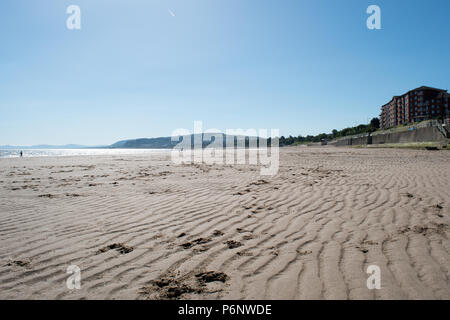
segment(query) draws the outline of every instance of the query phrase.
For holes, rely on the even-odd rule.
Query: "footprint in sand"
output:
[[[229,240],[224,243],[225,244],[227,245],[229,249],[234,249],[239,247],[242,246],[242,243],[234,240]]]
[[[98,250],[96,253],[96,254],[100,254],[106,252],[110,250],[115,250],[122,254],[126,254],[131,252],[134,250],[133,247],[123,245],[122,243],[115,243],[107,246]]]
[[[57,195],[49,194],[40,194],[42,195],[38,195],[38,197],[45,198],[53,198],[57,197]]]
[[[204,244],[209,242],[212,240],[208,238],[199,238],[194,240],[191,242],[187,242],[180,245],[185,249],[188,249],[200,244]]]
[[[179,299],[182,295],[192,293],[200,294],[205,293],[205,290],[207,283],[216,282],[220,282],[225,283],[229,278],[225,273],[213,271],[207,271],[195,275],[195,280],[192,276],[176,277],[172,275],[165,276],[150,282],[151,286],[142,287],[139,293],[147,298],[166,299]]]
[[[30,261],[22,260],[11,260],[13,261],[9,261],[6,265],[7,266],[14,266],[25,267],[29,267]]]
[[[206,272],[200,273],[195,275],[197,279],[201,282],[207,283],[211,282],[218,281],[225,283],[228,278],[228,276],[224,273],[222,272],[208,271]]]
[[[224,235],[224,233],[222,231],[218,230],[214,230],[213,235],[214,237],[218,237]]]

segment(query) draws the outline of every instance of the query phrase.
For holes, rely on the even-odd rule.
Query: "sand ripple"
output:
[[[425,151],[382,149],[325,148],[285,148],[281,150],[280,173],[273,177],[260,177],[258,167],[242,166],[172,165],[168,156],[101,156],[89,157],[0,159],[0,299],[162,299],[179,298],[210,299],[450,299],[450,153],[446,151]],[[368,290],[366,266],[374,264],[381,268],[382,290]],[[67,267],[73,263],[81,268],[81,290],[66,289]]]

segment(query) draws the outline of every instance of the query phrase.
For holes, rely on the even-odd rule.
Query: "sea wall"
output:
[[[366,134],[367,135],[352,136],[341,138],[342,139],[332,141],[328,143],[329,145],[340,146],[358,145],[362,145],[371,144],[372,139],[370,135]]]
[[[380,134],[372,135],[372,144],[395,143],[423,142],[440,141],[445,141],[446,137],[435,127],[418,128],[406,131],[401,132]]]
[[[332,141],[328,144],[338,146],[360,145],[375,144],[402,143],[419,142],[432,142],[447,141],[447,139],[441,131],[436,126],[430,126],[428,127],[423,127],[419,128],[411,127],[409,131],[395,132],[378,132],[372,135],[365,135],[345,137],[338,140]]]

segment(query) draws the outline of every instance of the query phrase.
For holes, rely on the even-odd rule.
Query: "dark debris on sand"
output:
[[[224,233],[222,231],[218,230],[214,230],[213,235],[214,237],[218,237],[224,235]]]
[[[192,276],[176,277],[173,275],[167,275],[158,279],[151,281],[149,286],[142,287],[139,293],[150,299],[165,299],[172,300],[182,298],[183,294],[195,293],[197,294],[208,293],[206,284],[212,282],[220,282],[225,283],[229,277],[225,273],[213,271],[209,271],[196,274],[194,279]]]
[[[224,243],[228,246],[229,249],[239,248],[238,247],[242,246],[242,243],[234,240],[229,240]]]
[[[207,283],[215,281],[219,281],[225,283],[228,278],[228,276],[224,273],[222,272],[208,271],[206,272],[200,273],[195,275],[198,280],[202,282]]]
[[[24,267],[28,267],[30,263],[29,261],[19,260],[14,260],[10,261],[5,265],[10,266],[15,266]]]
[[[110,250],[115,250],[122,254],[126,254],[131,252],[134,250],[133,247],[127,246],[121,243],[115,243],[107,246],[98,250],[96,254],[98,254],[106,252]]]
[[[40,194],[42,195],[38,195],[38,197],[45,198],[54,198],[58,196],[51,194]]]
[[[201,244],[205,244],[211,241],[211,239],[207,238],[199,238],[194,240],[191,242],[187,242],[180,245],[185,249],[188,249],[194,246]]]

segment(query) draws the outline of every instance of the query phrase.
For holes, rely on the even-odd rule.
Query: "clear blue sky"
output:
[[[279,128],[282,135],[315,134],[367,122],[379,113],[379,107],[393,96],[422,85],[450,89],[450,0],[370,0],[282,0],[39,0],[0,0],[0,144],[20,145],[77,143],[90,145],[105,144],[128,138],[167,136],[176,128],[192,129],[194,120],[203,120],[205,128]],[[366,26],[366,8],[373,3],[381,7],[382,30],[368,30]],[[81,7],[81,30],[67,30],[66,25],[66,9],[71,3]]]

